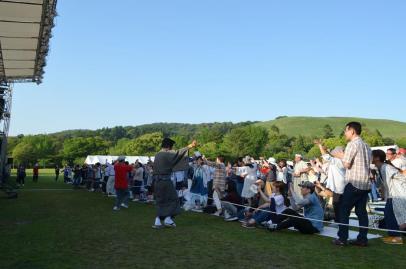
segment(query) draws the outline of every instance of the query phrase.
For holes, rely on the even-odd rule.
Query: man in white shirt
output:
[[[114,189],[115,181],[115,172],[114,167],[112,164],[108,163],[107,162],[105,172],[107,178],[108,175],[108,178],[106,186],[106,192],[108,196],[114,196],[115,194],[115,187]]]
[[[295,193],[300,197],[301,197],[301,188],[298,186],[304,181],[308,181],[308,172],[309,172],[311,168],[307,165],[307,163],[303,161],[303,156],[299,154],[295,154],[295,161],[293,179],[293,188]]]

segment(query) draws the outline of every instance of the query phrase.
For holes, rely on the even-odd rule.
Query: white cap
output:
[[[245,156],[247,157],[243,158],[243,162],[246,164],[251,164],[252,162],[252,158],[249,156]]]
[[[276,159],[272,157],[270,158],[269,158],[267,162],[272,164],[276,165]]]

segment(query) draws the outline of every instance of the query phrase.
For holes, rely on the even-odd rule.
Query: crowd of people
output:
[[[406,231],[406,149],[390,149],[386,152],[379,150],[372,151],[361,138],[362,126],[357,122],[349,122],[345,128],[345,136],[348,142],[347,147],[326,148],[322,140],[314,140],[320,149],[321,157],[306,162],[301,154],[296,154],[294,161],[259,158],[258,160],[248,156],[226,163],[224,157],[219,156],[214,160],[208,160],[201,152],[195,151],[190,158],[188,153],[198,145],[196,141],[181,150],[172,150],[175,142],[166,137],[162,143],[162,150],[156,155],[154,160],[144,164],[138,162],[131,164],[125,161],[125,157],[120,157],[113,163],[67,167],[62,168],[64,182],[72,184],[76,188],[83,186],[93,192],[102,192],[111,197],[115,197],[114,211],[128,208],[130,200],[137,202],[154,202],[158,208],[153,228],[175,227],[175,218],[182,210],[211,214],[221,217],[226,221],[240,221],[243,228],[251,229],[262,227],[274,232],[286,229],[293,228],[304,234],[315,234],[323,231],[324,221],[335,221],[338,226],[338,238],[332,242],[338,246],[354,245],[364,247],[368,244],[368,228],[370,224],[366,203],[385,199],[384,219],[380,221],[380,227],[389,230],[388,236],[383,238],[383,242],[389,244],[403,244],[402,231]],[[359,223],[359,234],[356,240],[348,240],[350,215],[354,207]],[[55,167],[55,181],[59,179],[60,167]]]

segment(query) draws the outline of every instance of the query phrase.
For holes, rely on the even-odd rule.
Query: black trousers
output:
[[[341,222],[340,221],[340,213],[342,200],[342,196],[341,194],[333,193],[333,206],[335,217],[334,221],[337,223]]]
[[[303,234],[310,234],[319,233],[319,232],[312,224],[309,220],[300,218],[290,217],[281,215],[280,218],[280,222],[277,226],[277,230],[281,230],[286,229],[293,227]],[[300,215],[295,211],[289,208],[284,211],[281,213],[295,216],[302,217],[304,217]]]
[[[17,176],[17,183],[20,184],[25,184],[25,176]]]
[[[106,188],[107,182],[109,177],[107,176],[105,176],[102,182],[102,192],[105,193],[106,193]]]
[[[33,175],[33,182],[38,182],[38,175]]]
[[[366,208],[368,197],[369,190],[361,190],[356,188],[350,183],[346,185],[343,195],[342,202],[340,208],[340,223],[347,224],[349,223],[349,217],[351,213],[351,209],[355,207],[355,212],[357,216],[359,221],[359,225],[364,227],[368,227],[369,223],[368,214]],[[340,225],[338,234],[339,238],[342,242],[346,242],[348,240],[349,232],[349,226]],[[367,242],[368,240],[367,236],[368,232],[368,228],[359,228],[359,234],[357,240],[361,242]]]
[[[87,179],[86,185],[86,189],[89,189],[87,190],[91,189],[94,183],[93,184],[94,180],[92,179]]]

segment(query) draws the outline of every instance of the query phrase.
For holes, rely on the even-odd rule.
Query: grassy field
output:
[[[269,128],[273,125],[275,125],[279,128],[281,133],[291,136],[303,135],[310,136],[320,136],[324,134],[323,127],[328,123],[333,129],[335,134],[338,135],[343,131],[345,124],[351,121],[358,121],[367,125],[365,126],[371,130],[378,129],[384,137],[390,137],[396,139],[402,137],[406,137],[406,123],[388,120],[355,118],[337,117],[287,117],[279,119],[257,123],[255,124]],[[305,134],[302,130],[306,130]]]
[[[406,268],[406,246],[386,246],[378,240],[370,241],[370,247],[364,249],[352,247],[338,248],[331,245],[330,239],[317,236],[307,236],[288,231],[271,234],[264,230],[245,230],[236,223],[226,223],[217,217],[192,213],[186,213],[177,218],[177,229],[152,230],[151,226],[154,216],[154,209],[153,205],[132,204],[129,210],[112,213],[113,200],[96,193],[90,193],[84,190],[73,191],[69,186],[54,182],[50,174],[40,176],[39,184],[32,184],[30,177],[16,200],[0,199],[0,268],[25,268],[29,269],[44,268],[101,268],[281,268]],[[51,191],[38,191],[43,188],[62,189]]]

